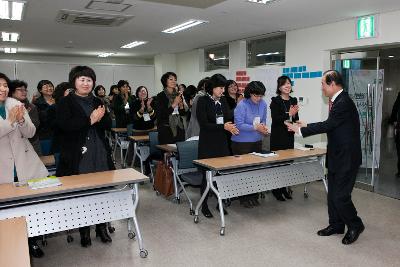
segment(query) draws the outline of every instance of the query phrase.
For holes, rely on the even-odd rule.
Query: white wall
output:
[[[18,79],[25,80],[28,84],[29,98],[35,93],[37,84],[40,80],[45,79],[52,81],[55,86],[61,82],[68,81],[68,74],[72,67],[78,65],[87,65],[93,68],[96,74],[97,78],[96,84],[101,84],[106,87],[107,91],[111,85],[117,83],[119,79],[124,79],[130,82],[133,91],[140,85],[144,85],[149,89],[149,93],[152,95],[156,92],[154,84],[154,69],[153,60],[149,60],[139,59],[135,60],[131,59],[105,59],[85,57],[69,57],[41,56],[17,55],[12,56],[4,55],[2,57],[7,59],[0,59],[0,71],[5,73],[12,79]]]

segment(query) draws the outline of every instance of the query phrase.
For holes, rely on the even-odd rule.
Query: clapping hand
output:
[[[239,133],[239,131],[235,124],[234,124],[231,122],[226,122],[224,125],[224,129],[234,135],[238,135]]]
[[[264,135],[267,135],[269,131],[266,125],[262,123],[260,123],[256,125],[255,128],[257,131]]]
[[[300,127],[307,127],[307,123],[303,121],[296,121],[295,123]]]
[[[105,107],[102,105],[97,108],[98,109],[93,110],[90,116],[91,125],[100,121],[103,117],[105,113]]]
[[[25,109],[23,105],[19,105],[15,106],[9,110],[9,114],[8,119],[11,124],[12,124],[16,122],[23,122],[24,119]]]
[[[289,116],[293,117],[293,116],[297,114],[299,110],[299,106],[297,105],[291,105],[289,111]]]

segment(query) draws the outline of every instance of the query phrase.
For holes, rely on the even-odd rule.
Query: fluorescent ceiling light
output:
[[[277,55],[281,53],[279,52],[274,52],[270,53],[258,54],[256,55],[257,57],[264,56]]]
[[[4,48],[4,52],[7,53],[16,53],[17,52],[17,48],[6,48],[8,47]]]
[[[214,59],[215,58],[215,54],[211,53],[210,52],[209,57],[210,59]]]
[[[116,53],[102,53],[97,56],[99,57],[108,57],[115,54]]]
[[[139,46],[147,43],[147,41],[135,41],[130,43],[129,43],[125,45],[121,46],[121,48],[131,48]]]
[[[185,30],[186,29],[202,24],[207,23],[207,21],[196,20],[192,19],[192,20],[187,21],[183,23],[172,27],[162,31],[164,33],[174,33]]]
[[[394,58],[394,55],[389,55],[388,58]]]
[[[224,60],[229,59],[227,57],[223,56],[224,57],[217,58],[213,58],[214,61]]]
[[[277,0],[247,0],[248,2],[255,3],[263,4],[267,4],[271,2],[275,1]]]
[[[2,41],[7,42],[17,42],[19,38],[19,33],[15,33],[1,32],[1,35]]]
[[[1,19],[22,20],[22,16],[25,4],[25,2],[15,2],[0,0],[0,19]]]

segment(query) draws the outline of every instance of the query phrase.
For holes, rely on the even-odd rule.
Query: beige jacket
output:
[[[18,179],[22,181],[33,178],[40,178],[48,176],[48,171],[34,150],[28,139],[34,136],[36,129],[31,121],[27,111],[24,116],[25,121],[21,124],[15,123],[12,126],[8,120],[8,111],[13,107],[22,103],[12,98],[8,97],[5,102],[6,114],[6,121],[0,115],[0,184],[5,183],[10,183],[14,181],[14,165],[15,163]]]

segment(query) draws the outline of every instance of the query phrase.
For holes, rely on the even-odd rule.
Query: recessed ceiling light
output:
[[[206,23],[208,23],[208,21],[196,20],[192,19],[192,20],[187,21],[178,25],[172,27],[162,31],[164,33],[174,33],[185,30],[186,29],[199,25]]]
[[[394,58],[394,55],[389,55],[388,58]]]
[[[214,59],[215,58],[215,54],[211,53],[210,52],[209,57],[210,59]]]
[[[129,43],[125,45],[121,46],[121,48],[131,48],[139,46],[147,43],[147,41],[135,41],[130,43]]]
[[[272,2],[276,1],[278,0],[247,0],[248,2],[255,3],[264,4],[268,4]]]
[[[0,19],[17,20],[22,20],[23,11],[24,11],[25,2],[21,1],[16,2],[0,0]]]
[[[8,47],[4,48],[4,52],[7,53],[16,53],[17,52],[17,48],[6,48]]]
[[[2,41],[7,42],[17,42],[19,38],[19,33],[15,33],[1,32],[1,35]]]
[[[97,56],[99,57],[108,57],[115,54],[116,53],[102,53]]]

